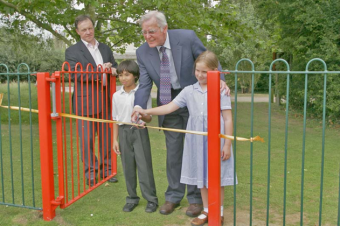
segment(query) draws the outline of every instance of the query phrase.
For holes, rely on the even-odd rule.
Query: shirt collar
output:
[[[193,84],[193,88],[197,90],[202,93],[206,93],[207,91],[208,90],[205,91],[204,92],[199,84],[199,82],[195,82],[197,83]]]
[[[126,93],[128,93],[124,90],[124,86],[123,85],[120,89],[121,94]],[[137,85],[134,89],[129,92],[129,93],[134,92],[136,92],[139,86],[139,84],[137,84]]]
[[[164,44],[162,45],[167,49],[171,49],[171,46],[170,45],[168,32],[167,31],[167,36]],[[157,46],[157,49],[159,53],[159,51],[161,46]]]
[[[92,44],[87,42],[88,41],[86,41],[82,39],[81,39],[83,43],[84,43],[87,48],[91,47],[94,48],[98,48],[99,44],[99,43],[95,38],[95,46],[92,46]]]

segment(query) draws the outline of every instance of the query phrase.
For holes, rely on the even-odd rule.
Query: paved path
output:
[[[269,98],[268,94],[255,94],[254,97],[254,102],[268,102]],[[251,95],[249,94],[238,94],[237,99],[238,102],[251,102]],[[231,95],[231,100],[234,101],[235,99],[234,95]]]

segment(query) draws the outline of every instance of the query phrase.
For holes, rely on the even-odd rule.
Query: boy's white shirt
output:
[[[135,93],[139,87],[139,83],[135,88],[128,93],[124,91],[124,86],[121,87],[121,89],[115,92],[112,97],[112,120],[115,120],[121,122],[131,123],[131,116],[133,109],[134,105]],[[152,108],[152,101],[151,96],[150,94],[147,104],[147,109]],[[119,124],[117,125],[121,125],[123,124]]]

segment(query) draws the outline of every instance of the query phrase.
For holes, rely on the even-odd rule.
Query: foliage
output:
[[[274,33],[278,31],[279,33],[276,52],[281,52],[281,57],[287,60],[290,65],[290,70],[304,71],[309,60],[316,58],[321,58],[327,63],[327,70],[335,70],[339,71],[340,59],[340,17],[339,13],[340,9],[340,5],[338,0],[331,0],[327,1],[321,0],[301,0],[297,1],[291,0],[286,1],[266,0],[264,1],[255,1],[254,5],[265,26]],[[327,115],[331,121],[339,119],[340,113],[340,94],[339,90],[340,76],[337,74],[329,74],[327,80]],[[312,115],[321,116],[322,112],[323,94],[323,75],[311,75],[308,84],[308,108]],[[302,109],[303,105],[303,99],[305,79],[304,76],[294,75],[291,79],[290,105],[294,108]],[[312,62],[308,69],[321,71],[325,70],[322,63]],[[286,80],[284,77],[280,84],[280,91],[282,95],[286,96]]]
[[[219,40],[209,43],[209,44],[219,56],[219,59],[222,63],[223,69],[245,71],[243,70],[252,71],[252,63],[244,61],[235,68],[240,59],[248,58],[254,63],[254,70],[263,70],[268,69],[271,61],[272,54],[271,54],[273,46],[275,45],[274,41],[270,38],[270,32],[262,26],[262,22],[258,19],[253,6],[250,2],[240,2],[234,4],[238,12],[235,16],[236,20],[241,21],[241,24],[247,24],[247,31],[241,36],[237,36],[233,35],[232,31],[228,32],[227,36],[230,36],[230,43],[226,49]],[[242,89],[242,92],[251,92],[252,77],[251,74],[238,74],[238,87]],[[228,85],[232,88],[235,86],[234,76],[226,76]],[[255,74],[254,79],[255,88],[261,76],[260,74]]]
[[[1,48],[0,57],[0,63],[8,66],[8,70],[11,74],[11,72],[52,72],[60,70],[62,64],[64,60],[64,54],[63,49],[56,49],[55,44],[53,39],[49,39],[45,40],[35,36],[26,34],[21,34],[17,32],[10,33],[6,28],[0,28],[0,50]],[[17,80],[17,75],[12,75],[9,81]],[[4,66],[0,67],[0,72],[7,72],[7,70]],[[6,77],[2,76],[0,78],[0,82],[8,81]],[[23,65],[19,68],[17,67],[23,62],[27,64],[28,68]],[[23,78],[21,81],[27,80],[27,78]]]
[[[237,20],[234,16],[236,12],[232,5],[225,1],[224,4],[219,4],[214,7],[209,7],[209,1],[205,0],[175,0],[171,1],[155,0],[116,0],[112,1],[104,0],[82,0],[78,1],[70,0],[60,0],[48,1],[38,0],[34,1],[20,0],[0,0],[0,13],[3,15],[1,21],[14,30],[18,29],[23,32],[29,32],[34,26],[47,31],[59,39],[70,45],[79,38],[75,31],[73,24],[76,16],[82,14],[89,14],[96,22],[96,37],[98,40],[108,44],[120,52],[124,52],[126,44],[134,43],[137,47],[143,42],[143,38],[141,34],[139,25],[136,23],[145,12],[149,10],[156,10],[163,11],[167,17],[168,23],[170,29],[192,29],[196,31],[201,39],[205,41],[205,36],[210,34],[219,39],[224,39],[223,44],[229,40],[224,35],[229,29],[234,30],[234,34],[241,34],[243,26]]]

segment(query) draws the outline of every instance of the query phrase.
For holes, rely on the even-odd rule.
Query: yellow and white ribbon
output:
[[[129,125],[139,127],[141,126],[138,124],[132,123],[128,123],[117,121],[102,119],[87,117],[64,113],[58,113],[58,115],[67,118],[90,121],[94,122],[109,123],[115,123]],[[176,132],[183,133],[187,133],[191,134],[207,136],[208,134],[207,132],[203,132],[187,130],[177,129],[168,128],[151,126],[142,126],[144,127],[152,129],[156,129],[166,131]],[[228,135],[220,134],[219,133],[220,138],[222,138],[232,140],[236,139],[236,141],[251,141],[249,142],[259,141],[264,142],[264,139],[259,136],[257,136],[249,138],[237,137]],[[38,110],[20,107],[8,106],[2,106],[2,104],[3,94],[0,94],[0,107],[4,108],[8,108],[14,110],[19,110],[29,112],[39,113],[39,111]]]

